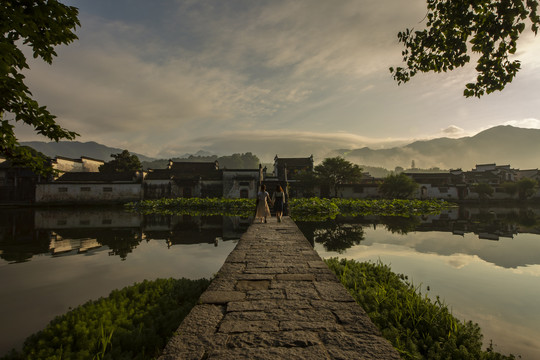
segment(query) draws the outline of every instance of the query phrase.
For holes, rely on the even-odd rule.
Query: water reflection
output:
[[[143,215],[126,212],[121,208],[63,208],[41,209],[24,208],[26,209],[0,209],[0,258],[10,263],[19,263],[27,261],[40,254],[49,254],[53,256],[62,256],[89,253],[104,246],[108,247],[110,256],[117,256],[124,260],[144,241],[156,240],[165,242],[169,248],[175,245],[198,244],[204,243],[218,245],[220,241],[238,239],[253,220],[249,218],[214,216],[202,217],[204,216]]]
[[[497,207],[462,207],[449,210],[437,215],[407,218],[399,217],[369,217],[339,218],[334,221],[297,223],[322,257],[340,257],[362,261],[380,261],[391,266],[394,272],[406,274],[417,285],[423,284],[424,294],[427,286],[431,289],[427,294],[433,297],[437,295],[444,299],[458,319],[471,320],[481,325],[486,347],[492,339],[496,350],[507,354],[513,353],[525,359],[540,359],[540,285],[540,207],[513,208]],[[348,233],[342,240],[334,238],[341,230],[355,228],[358,235],[353,242]]]
[[[20,347],[26,337],[43,328],[53,318],[87,301],[108,295],[111,291],[146,279],[186,277],[192,279],[209,278],[218,271],[242,234],[253,220],[248,218],[171,216],[144,216],[126,212],[121,208],[92,208],[0,209],[0,296],[2,300],[0,308],[0,357],[13,347]]]
[[[488,262],[507,268],[515,268],[528,265],[540,264],[540,241],[533,242],[525,241],[509,243],[499,241],[503,238],[513,239],[519,234],[529,234],[540,235],[540,208],[467,207],[445,210],[441,214],[416,217],[382,216],[372,216],[348,218],[340,217],[322,222],[297,222],[298,226],[313,245],[321,244],[326,251],[342,254],[348,249],[361,243],[365,245],[373,245],[373,239],[365,236],[365,229],[381,227],[392,234],[405,235],[412,233],[431,233],[440,232],[454,235],[452,242],[445,241],[439,242],[417,236],[411,237],[388,237],[376,241],[400,246],[406,244],[417,252],[443,255],[462,254],[475,255]],[[465,235],[473,235],[478,239],[486,242],[471,242],[469,238],[465,239]],[[499,246],[495,248],[488,243],[494,241],[499,242]]]
[[[364,238],[364,233],[362,224],[348,223],[331,220],[327,220],[322,222],[299,222],[298,225],[301,230],[313,246],[316,243],[322,244],[326,251],[333,251],[341,254],[347,249],[355,245],[359,245]]]

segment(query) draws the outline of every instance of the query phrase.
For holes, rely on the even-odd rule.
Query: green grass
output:
[[[160,355],[168,340],[211,282],[205,279],[196,280],[180,279],[158,279],[153,281],[144,281],[120,290],[115,290],[106,298],[88,302],[51,321],[45,329],[27,338],[21,352],[13,351],[1,359],[45,359],[49,360],[84,359],[112,359],[117,360],[126,359],[154,359]]]
[[[381,263],[361,262],[343,259],[332,258],[325,261],[330,268],[355,299],[364,309],[385,338],[389,340],[400,353],[403,359],[436,359],[505,360],[516,359],[513,355],[507,356],[494,352],[491,346],[487,350],[482,350],[482,334],[478,325],[469,321],[463,322],[454,317],[446,304],[438,296],[434,301],[422,293],[419,286],[414,286],[405,275],[392,273],[390,267]]]

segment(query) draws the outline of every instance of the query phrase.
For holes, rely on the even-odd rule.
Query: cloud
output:
[[[540,120],[535,118],[526,118],[528,119],[514,120],[508,121],[502,124],[505,125],[510,125],[515,127],[526,128],[536,129],[540,129]]]
[[[455,254],[445,258],[445,262],[450,266],[456,269],[461,269],[470,264],[479,260],[478,256],[475,255],[473,256],[462,254]]]
[[[441,131],[441,132],[447,136],[454,137],[458,137],[463,135],[465,130],[455,125],[451,125]]]
[[[375,87],[370,81],[363,83],[363,77],[380,71],[386,73],[390,54],[399,54],[394,40],[397,29],[381,24],[387,17],[403,20],[402,16],[414,18],[413,5],[399,15],[390,13],[375,0],[360,3],[350,0],[336,5],[324,1],[274,2],[246,7],[238,2],[200,4],[196,2],[179,2],[151,10],[144,20],[134,21],[132,13],[124,14],[113,5],[106,14],[93,13],[94,7],[81,7],[82,27],[79,33],[80,40],[67,47],[61,47],[52,67],[39,60],[30,60],[30,70],[27,74],[28,83],[38,101],[48,106],[62,125],[83,135],[80,140],[92,140],[112,145],[122,144],[137,151],[144,148],[152,154],[158,153],[163,143],[178,142],[193,144],[220,129],[268,128],[270,124],[288,126],[294,119],[291,114],[305,115],[306,109],[334,107],[343,92],[365,92]],[[326,141],[324,147],[350,145],[355,142]],[[224,141],[216,140],[215,148],[233,148]],[[21,140],[32,140],[36,137],[25,129]],[[148,5],[136,2],[133,6],[142,12]],[[318,138],[313,130],[308,138]],[[288,146],[291,152],[299,146]],[[311,124],[321,120],[311,118]],[[229,142],[234,135],[225,136]],[[418,8],[425,6],[418,0]],[[170,153],[167,148],[160,153]]]
[[[180,1],[151,3],[143,0],[74,2],[80,9],[82,28],[78,30],[79,42],[58,49],[59,56],[50,66],[28,56],[31,70],[26,73],[29,86],[36,98],[58,116],[58,121],[68,129],[81,133],[81,141],[94,141],[154,156],[158,154],[175,156],[174,149],[193,152],[203,149],[246,152],[248,148],[240,149],[242,144],[268,154],[283,150],[296,155],[338,148],[378,147],[379,140],[388,145],[401,142],[397,138],[423,138],[422,134],[441,136],[440,129],[451,123],[441,134],[458,137],[460,126],[470,132],[473,122],[475,128],[506,121],[503,113],[508,109],[537,109],[537,98],[524,98],[522,92],[516,91],[510,106],[498,98],[491,102],[487,99],[481,103],[461,99],[462,86],[475,71],[462,69],[447,74],[419,75],[409,84],[398,88],[388,72],[388,67],[400,64],[402,47],[396,39],[397,32],[420,22],[425,14],[425,1],[415,0],[403,5],[402,0],[389,0],[383,4],[378,0],[329,2],[312,0],[259,2],[229,1]],[[536,111],[513,112],[513,118],[538,118]],[[22,127],[20,141],[37,139],[32,132]],[[257,139],[260,134],[270,134],[273,128],[284,130],[274,138]],[[540,48],[532,41],[527,44],[525,54]],[[350,132],[350,139],[338,134],[338,129]]]
[[[166,158],[180,153],[191,152],[201,149],[220,154],[240,153],[250,151],[258,155],[264,161],[271,161],[277,152],[280,156],[308,156],[312,153],[316,160],[321,160],[333,150],[358,148],[371,145],[394,144],[401,140],[395,139],[373,139],[353,134],[336,132],[332,133],[324,133],[304,131],[276,130],[256,130],[229,131],[216,135],[200,136],[183,143],[173,142],[165,145],[159,156]]]

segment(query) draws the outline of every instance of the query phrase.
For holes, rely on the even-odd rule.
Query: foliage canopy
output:
[[[128,172],[141,170],[142,168],[141,163],[136,155],[131,155],[128,150],[123,150],[122,153],[116,154],[110,154],[114,159],[104,164],[99,167],[99,171],[103,173]]]
[[[530,23],[532,32],[536,35],[540,24],[540,18],[537,12],[538,0],[427,0],[426,29],[419,31],[408,29],[398,33],[398,39],[406,48],[402,53],[406,67],[389,68],[398,85],[408,81],[419,72],[446,72],[465,65],[471,60],[471,51],[479,56],[476,65],[477,77],[475,82],[466,84],[464,96],[469,97],[474,96],[479,97],[502,89],[513,80],[520,68],[520,61],[510,59],[517,50],[517,41],[526,27],[526,22]]]
[[[52,170],[41,159],[27,149],[20,146],[14,132],[15,122],[22,122],[32,127],[37,133],[55,141],[62,139],[73,140],[78,134],[63,128],[54,121],[56,117],[49,112],[45,106],[40,106],[37,101],[33,99],[30,90],[24,82],[23,70],[29,68],[21,45],[26,45],[31,48],[34,58],[39,58],[50,64],[57,54],[53,46],[72,43],[77,37],[74,33],[76,26],[80,26],[77,8],[64,5],[55,0],[8,0],[0,2],[0,55],[0,151],[15,165],[21,165],[28,166],[38,173],[44,174]]]
[[[486,199],[486,198],[491,196],[494,192],[494,190],[492,186],[486,183],[480,183],[473,186],[473,191],[477,193],[480,199]]]
[[[343,184],[359,182],[362,176],[362,170],[359,166],[348,161],[343,158],[338,156],[338,157],[324,159],[322,163],[314,167],[315,176],[319,179],[321,183],[326,184],[335,191],[333,195],[337,197],[337,190],[338,186]]]
[[[404,199],[410,197],[418,187],[418,183],[413,180],[404,174],[402,173],[400,174],[391,174],[385,178],[379,187],[379,191],[383,196],[387,198]]]
[[[524,200],[533,195],[538,184],[536,180],[529,178],[522,178],[524,179],[520,179],[517,183],[517,187],[520,200]]]

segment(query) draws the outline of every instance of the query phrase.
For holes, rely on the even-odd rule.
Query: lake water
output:
[[[408,275],[415,285],[422,285],[423,294],[429,288],[428,294],[433,298],[437,295],[444,299],[458,319],[475,321],[481,326],[486,346],[492,340],[496,351],[521,355],[523,359],[540,359],[540,208],[511,208],[495,207],[473,208],[463,208],[446,211],[439,215],[407,219],[395,217],[376,217],[341,219],[316,223],[297,223],[323,258],[335,257],[375,262],[379,260],[390,265],[393,271]]]
[[[191,279],[209,278],[218,271],[244,231],[251,224],[251,219],[232,218],[219,216],[205,217],[175,216],[145,216],[124,212],[122,208],[55,208],[51,209],[0,209],[0,357],[14,347],[19,348],[26,337],[43,328],[56,316],[66,313],[70,309],[91,300],[106,296],[113,290],[147,279],[185,277]]]
[[[13,347],[19,347],[28,335],[43,328],[51,319],[89,300],[108,295],[113,290],[147,279],[174,277],[208,278],[217,272],[243,232],[251,224],[251,219],[221,217],[159,216],[145,216],[124,212],[122,208],[92,208],[0,209],[0,356]],[[443,298],[458,318],[476,321],[481,325],[487,344],[491,338],[497,351],[522,355],[522,359],[540,359],[540,208],[484,208],[462,207],[438,215],[413,218],[385,217],[342,218],[335,221],[297,223],[322,257],[341,257],[360,260],[381,261],[390,265],[394,271],[406,274],[417,284],[430,287],[429,294]]]

